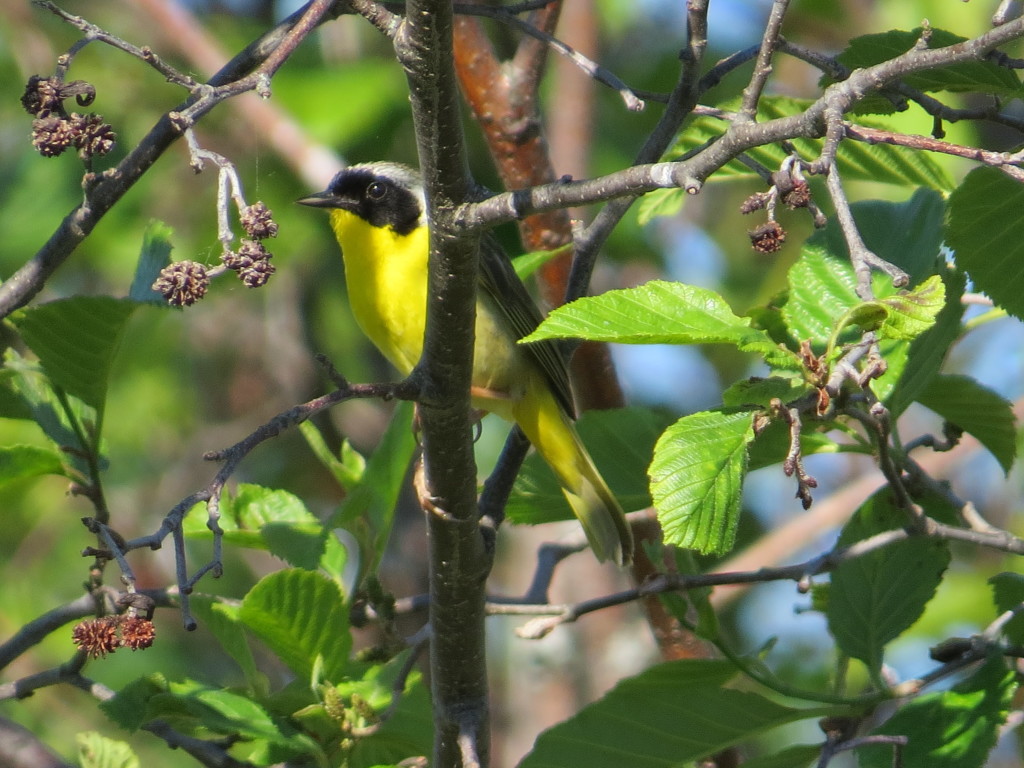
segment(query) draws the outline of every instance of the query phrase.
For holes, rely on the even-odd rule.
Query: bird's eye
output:
[[[370,200],[379,201],[383,199],[387,192],[386,184],[376,181],[369,184],[366,191],[366,195]]]

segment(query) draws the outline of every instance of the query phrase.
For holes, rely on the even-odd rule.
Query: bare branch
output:
[[[753,75],[743,93],[739,119],[743,121],[752,121],[756,118],[757,106],[768,79],[772,72],[772,59],[780,38],[782,24],[789,5],[789,0],[774,0],[765,29],[755,65]]]
[[[891,277],[895,287],[905,287],[909,281],[909,275],[901,269],[880,258],[866,246],[860,234],[852,213],[837,167],[833,164],[828,171],[827,185],[835,206],[837,220],[847,245],[857,279],[857,295],[865,301],[874,299],[871,283],[871,268],[879,269]]]

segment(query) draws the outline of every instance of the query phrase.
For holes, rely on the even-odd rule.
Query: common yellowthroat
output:
[[[554,472],[598,559],[627,564],[632,556],[632,537],[621,507],[599,473],[573,427],[573,406],[566,364],[557,347],[548,342],[520,345],[515,342],[532,331],[543,318],[497,242],[489,234],[481,241],[480,288],[477,299],[472,394],[473,406],[517,423]],[[299,200],[300,204],[329,209],[331,225],[342,252],[349,298],[355,318],[366,335],[401,373],[408,376],[421,357],[425,327],[429,241],[423,187],[419,174],[407,166],[378,162],[352,166],[339,172],[324,191]]]

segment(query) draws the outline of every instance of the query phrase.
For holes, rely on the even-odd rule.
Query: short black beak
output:
[[[312,207],[329,208],[340,207],[336,197],[328,191],[323,191],[297,200],[296,203]]]

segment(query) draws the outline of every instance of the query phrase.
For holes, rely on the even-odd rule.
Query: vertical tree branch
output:
[[[432,631],[430,662],[435,724],[433,767],[464,766],[468,743],[477,765],[489,763],[489,720],[484,628],[485,606],[484,580],[489,569],[489,557],[478,524],[469,394],[472,370],[477,273],[478,239],[461,235],[452,223],[451,211],[466,198],[468,183],[452,49],[453,19],[451,3],[440,0],[408,0],[405,21],[395,39],[396,51],[407,73],[431,230],[427,322],[422,359],[413,374],[421,378],[424,395],[420,407],[425,485],[430,497],[426,502],[430,548],[430,616]]]
[[[757,110],[757,105],[768,79],[772,72],[772,59],[780,38],[782,23],[789,5],[789,0],[774,0],[764,34],[751,79],[743,92],[742,103],[738,119],[745,121],[751,121],[755,119]]]

